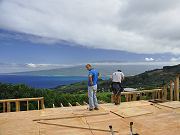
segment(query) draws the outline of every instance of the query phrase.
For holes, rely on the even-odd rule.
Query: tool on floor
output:
[[[112,135],[114,135],[114,132],[112,128],[112,125],[109,125],[110,131]]]
[[[132,128],[133,122],[130,122],[130,135],[133,135],[133,129]]]
[[[137,133],[133,133],[133,127],[132,129],[133,123],[134,122],[130,122],[130,135],[140,135]]]

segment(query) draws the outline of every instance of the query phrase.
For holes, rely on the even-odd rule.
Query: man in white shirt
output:
[[[114,97],[112,97],[115,104],[115,105],[119,105],[121,100],[121,92],[124,90],[121,84],[125,77],[124,76],[123,72],[120,70],[118,70],[112,74],[112,84],[111,84],[113,95],[112,96]]]

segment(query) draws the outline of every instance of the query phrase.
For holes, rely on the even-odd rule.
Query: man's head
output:
[[[89,63],[88,65],[87,63],[86,68],[88,70],[92,69],[92,67]]]
[[[119,72],[123,72],[121,70],[117,70]]]

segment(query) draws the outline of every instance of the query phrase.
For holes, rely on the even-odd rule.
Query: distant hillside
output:
[[[161,86],[165,83],[169,82],[170,80],[174,80],[174,79],[176,75],[176,74],[180,73],[180,65],[177,65],[173,66],[165,66],[161,69],[157,69],[149,71],[147,71],[138,75],[133,76],[129,77],[128,76],[124,82],[124,85],[130,87],[137,87],[135,88],[144,87],[157,87]]]
[[[162,68],[162,66],[160,65],[119,65],[115,65],[111,64],[113,65],[93,65],[95,69],[96,68],[102,75],[102,76],[106,76],[110,75],[115,71],[118,69],[120,69],[128,76],[132,75],[136,75],[145,72],[143,71],[151,70],[157,68]],[[87,69],[86,71],[85,66],[81,65],[83,66],[77,66],[65,68],[61,68],[48,70],[43,70],[37,71],[25,72],[13,73],[11,74],[24,75],[40,75],[55,76],[59,75],[60,76],[86,76],[87,74]]]
[[[133,76],[127,76],[124,81],[123,84],[124,87],[141,88],[149,88],[147,89],[160,87],[165,83],[166,83],[175,78],[176,74],[180,73],[180,65],[176,65],[174,66],[165,66],[161,69],[156,69],[149,71],[147,71],[143,73]],[[62,92],[81,92],[87,89],[87,82],[82,82],[73,84],[70,85],[60,86],[55,89]],[[99,90],[102,91],[107,91],[109,88],[111,82],[109,81],[111,80],[100,80],[99,83]]]

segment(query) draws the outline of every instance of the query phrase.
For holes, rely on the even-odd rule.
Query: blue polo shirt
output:
[[[94,69],[90,69],[89,72],[88,78],[90,76],[92,76],[93,86],[96,85],[97,85],[98,77],[98,72]],[[89,78],[88,79],[88,86],[91,86]]]

